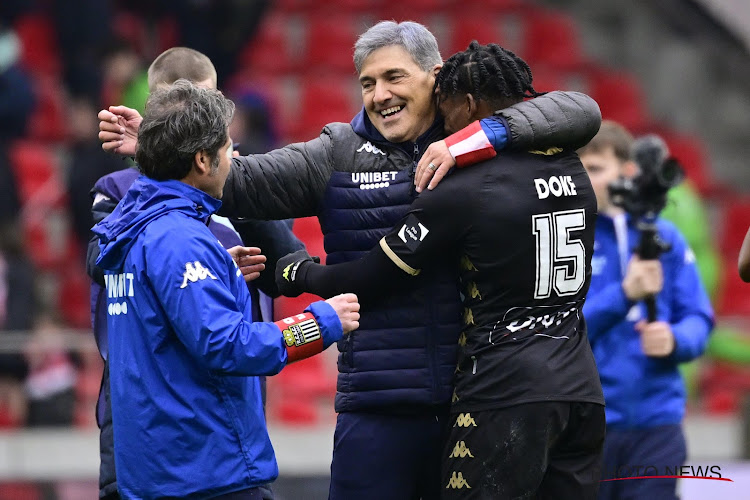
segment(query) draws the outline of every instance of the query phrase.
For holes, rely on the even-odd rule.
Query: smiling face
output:
[[[361,84],[364,107],[370,120],[379,132],[390,142],[399,143],[407,141],[414,141],[430,127],[435,118],[435,108],[433,90],[435,79],[439,65],[429,71],[422,70],[404,48],[398,45],[391,45],[375,50],[364,60],[359,79]]]

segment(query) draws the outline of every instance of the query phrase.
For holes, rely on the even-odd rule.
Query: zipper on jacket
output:
[[[426,335],[426,344],[428,351],[429,374],[431,378],[432,394],[433,405],[441,402],[441,391],[442,385],[440,369],[441,368],[440,361],[438,354],[440,335],[435,333],[439,328],[437,320],[436,320],[438,313],[435,301],[430,300],[429,305],[429,317],[433,319]],[[435,288],[439,287],[439,279],[434,277],[430,281],[431,288]]]
[[[416,193],[416,187],[414,184],[415,176],[418,164],[419,156],[419,145],[415,142],[414,144],[412,168],[410,178],[411,176],[411,187],[410,194],[415,197]]]

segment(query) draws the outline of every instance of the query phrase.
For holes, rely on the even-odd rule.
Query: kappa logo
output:
[[[193,283],[210,277],[213,281],[217,279],[213,274],[198,261],[185,263],[185,271],[183,275],[183,281],[180,287],[181,289],[187,286],[188,282]]]
[[[467,337],[465,332],[461,332],[458,342],[459,346],[464,347],[466,346],[467,341]]]
[[[364,151],[368,153],[376,154],[380,154],[381,155],[386,156],[386,153],[377,147],[373,145],[370,141],[366,141],[356,152],[360,152]]]
[[[475,324],[473,315],[473,311],[469,308],[465,308],[467,309],[464,309],[464,316],[463,314],[464,325],[473,325]]]
[[[467,456],[471,458],[474,458],[469,449],[466,445],[464,441],[458,441],[455,446],[449,458],[464,458]]]
[[[470,413],[462,413],[458,415],[454,427],[458,426],[459,427],[468,427],[472,426],[477,427],[475,420],[471,417]]]
[[[463,477],[461,471],[457,472],[453,471],[446,489],[460,489],[464,488],[471,489],[470,485],[467,482]]]
[[[463,255],[460,261],[461,269],[468,271],[477,271],[477,269],[471,261],[467,255]]]
[[[481,294],[478,289],[477,285],[473,282],[470,282],[468,286],[467,292],[468,294],[471,298],[477,298],[482,301],[482,297]]]

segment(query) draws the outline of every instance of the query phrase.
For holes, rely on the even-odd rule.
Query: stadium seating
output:
[[[14,25],[15,30],[21,42],[22,49],[21,56],[21,65],[32,74],[45,77],[58,77],[61,72],[61,60],[58,52],[54,26],[52,22],[47,16],[39,14],[29,14],[18,19]]]
[[[299,50],[291,45],[291,36],[289,32],[289,17],[279,14],[270,14],[261,25],[259,31],[252,40],[248,42],[239,55],[238,61],[240,69],[250,69],[254,72],[260,72],[266,75],[274,75],[285,74],[293,70],[299,62]]]
[[[586,72],[588,83],[588,94],[597,101],[601,109],[603,118],[617,121],[630,130],[643,129],[650,121],[645,106],[646,101],[639,83],[633,75],[600,67],[601,68],[593,68]]]
[[[542,64],[560,70],[571,70],[584,68],[586,64],[583,52],[581,48],[575,23],[571,18],[562,13],[537,9],[531,9],[524,11],[523,20],[524,27],[522,40],[519,51],[522,56],[533,69],[535,65]]]
[[[476,23],[476,16],[481,14],[481,8],[475,8],[469,12],[475,12],[475,15],[457,16],[454,20],[450,30],[450,44],[447,51],[443,51],[446,58],[454,53],[465,50],[472,41],[475,40],[482,44],[493,43],[504,44],[503,37],[501,31],[501,23],[494,22],[480,23]]]
[[[306,73],[311,70],[315,73],[321,70],[326,70],[332,73],[340,73],[340,75],[332,75],[335,79],[350,78],[355,74],[352,56],[353,49],[359,29],[356,17],[346,14],[329,15],[325,14],[308,15],[307,20],[307,30],[305,54],[303,60]]]
[[[325,124],[333,122],[349,122],[359,109],[355,102],[358,94],[355,82],[351,80],[342,80],[328,73],[320,73],[312,76],[299,87],[301,106],[299,112],[293,117],[294,123],[288,123],[291,142],[309,140],[318,136]]]
[[[57,143],[65,140],[67,136],[66,114],[62,82],[54,77],[43,76],[35,79],[34,84],[34,90],[37,102],[27,125],[28,137],[37,141]]]

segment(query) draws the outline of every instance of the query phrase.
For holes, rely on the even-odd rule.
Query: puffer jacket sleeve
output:
[[[250,218],[268,220],[273,220],[311,216],[316,214],[333,168],[331,159],[333,146],[329,130],[327,126],[318,138],[307,142],[292,144],[265,154],[250,155],[233,159],[232,167],[224,189],[221,208],[218,214],[233,218]]]
[[[531,150],[543,150],[555,147],[566,149],[577,149],[588,143],[596,134],[600,128],[602,117],[598,104],[591,97],[579,92],[554,91],[496,112],[494,116],[483,121],[503,121],[510,133],[510,140],[505,149],[522,151]]]

